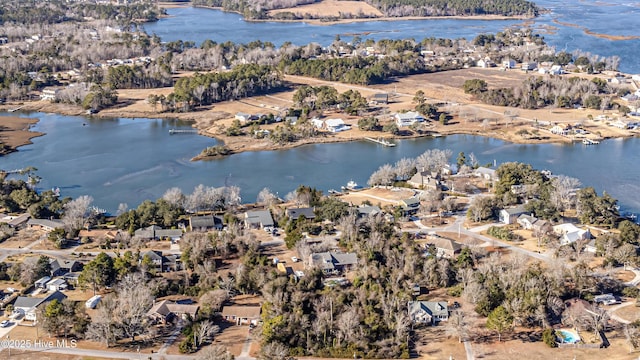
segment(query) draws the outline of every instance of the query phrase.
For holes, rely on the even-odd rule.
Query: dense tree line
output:
[[[533,2],[522,0],[412,0],[368,0],[367,2],[380,9],[385,15],[398,17],[405,16],[452,16],[487,15],[487,14],[513,16],[518,15],[537,16],[539,10]]]
[[[105,81],[113,89],[159,88],[173,85],[171,74],[161,67],[156,65],[148,66],[134,66],[120,65],[122,66],[110,67],[108,70]]]
[[[175,84],[175,91],[168,95],[166,100],[171,106],[175,107],[177,103],[181,103],[183,109],[188,110],[194,105],[208,105],[217,102],[251,96],[277,90],[283,86],[282,77],[277,70],[270,66],[249,64],[238,66],[227,72],[215,72],[204,74],[196,74],[191,77],[180,78]]]

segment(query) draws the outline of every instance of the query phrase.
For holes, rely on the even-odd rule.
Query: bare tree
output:
[[[226,348],[220,345],[213,345],[199,351],[196,357],[196,360],[231,360],[234,358],[232,354],[228,352]]]
[[[211,311],[219,311],[224,303],[228,299],[228,295],[226,291],[221,289],[216,289],[206,293],[200,297],[200,303],[210,307]]]
[[[289,349],[284,345],[278,342],[270,342],[261,348],[260,356],[259,359],[264,360],[282,360],[289,359]]]
[[[575,192],[581,187],[582,183],[578,179],[571,177],[561,175],[556,177],[552,180],[553,190],[551,194],[551,198],[554,204],[557,208],[562,210],[574,207],[575,201]]]
[[[88,327],[85,336],[88,338],[104,343],[107,348],[116,341],[120,334],[119,329],[115,326],[116,320],[114,317],[115,310],[118,305],[112,294],[103,298],[97,309],[96,313],[92,318],[91,326]]]
[[[116,291],[115,301],[117,304],[112,313],[114,317],[117,321],[116,325],[122,332],[122,336],[129,338],[134,342],[136,336],[148,334],[149,330],[147,312],[151,308],[153,301],[153,297],[147,279],[140,273],[132,273],[126,275],[118,285]]]
[[[383,165],[369,177],[368,184],[371,186],[382,185],[387,186],[392,184],[395,179],[396,175],[392,166],[388,164]]]
[[[467,326],[468,324],[465,315],[463,311],[458,309],[451,312],[451,314],[448,319],[447,324],[447,332],[452,335],[457,337],[459,342],[465,341],[466,334],[467,330]]]
[[[395,163],[394,168],[394,172],[396,176],[396,179],[401,181],[408,180],[415,168],[415,160],[408,158],[402,158]]]
[[[168,202],[170,204],[179,207],[184,207],[186,198],[181,189],[177,187],[173,187],[165,191],[162,198]]]
[[[208,319],[198,323],[194,327],[194,344],[197,349],[205,342],[212,341],[214,335],[218,333],[220,330],[219,326],[215,325],[212,321]]]
[[[94,199],[91,196],[83,195],[71,201],[64,206],[64,215],[62,219],[65,225],[69,231],[73,231],[81,229],[84,225],[86,220],[90,215],[90,206]]]
[[[256,202],[265,206],[270,207],[275,204],[278,200],[276,196],[270,189],[265,187],[258,193],[257,197]]]

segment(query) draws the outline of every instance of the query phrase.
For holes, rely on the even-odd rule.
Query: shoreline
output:
[[[290,23],[304,23],[312,25],[324,25],[328,26],[332,25],[362,22],[389,21],[387,22],[400,21],[431,20],[444,20],[448,19],[457,20],[486,20],[490,21],[495,20],[501,21],[508,20],[528,20],[535,19],[535,16],[517,15],[518,16],[495,15],[473,15],[465,16],[461,15],[441,16],[416,16],[394,17],[383,16],[379,17],[357,18],[341,18],[336,20],[324,21],[320,18],[298,19],[277,19],[273,18],[265,19],[247,19],[241,12],[225,10],[220,7],[215,7],[200,5],[194,5],[190,2],[180,3],[161,3],[157,5],[166,9],[177,8],[185,8],[189,7],[216,10],[224,12],[237,14],[241,16],[242,21],[258,23],[265,22]],[[281,10],[287,10],[296,8],[278,9]]]
[[[178,119],[191,122],[193,127],[198,130],[198,134],[216,139],[222,146],[226,146],[230,151],[228,155],[202,156],[196,153],[190,161],[206,161],[246,152],[263,151],[275,151],[286,150],[308,145],[338,143],[357,141],[364,141],[366,137],[380,137],[391,140],[405,140],[456,135],[465,135],[480,136],[516,144],[569,144],[581,141],[581,139],[571,139],[566,137],[550,136],[543,138],[515,138],[500,128],[483,131],[470,128],[462,128],[440,129],[419,134],[415,133],[410,135],[399,136],[378,132],[369,132],[353,133],[345,132],[336,134],[324,133],[317,137],[300,140],[292,143],[280,144],[274,143],[269,140],[259,140],[244,136],[240,137],[230,137],[212,133],[207,126],[203,126],[193,117],[194,113],[136,113],[124,111],[117,115],[106,112],[91,115],[100,118],[112,118],[117,117],[139,119]],[[68,116],[86,116],[81,108],[64,104],[34,102],[23,102],[23,110],[29,112],[53,113]],[[15,147],[9,152],[19,151],[19,147],[33,143],[29,139],[45,135],[47,134],[28,130],[21,130],[29,133],[28,139]],[[637,137],[637,134],[616,135],[603,136],[602,139],[625,138]],[[29,127],[40,120],[36,118],[28,118],[15,116],[14,118],[30,124]],[[0,111],[7,111],[7,106],[1,106]]]
[[[39,132],[30,130],[32,126],[38,123],[41,120],[37,118],[30,118],[11,115],[0,117],[0,144],[3,144],[0,148],[0,157],[18,151],[20,147],[33,144],[32,139],[46,135],[46,133]]]

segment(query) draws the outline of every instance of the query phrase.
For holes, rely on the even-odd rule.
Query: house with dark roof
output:
[[[256,325],[260,319],[261,307],[257,305],[233,305],[229,306],[224,306],[221,315],[226,321],[233,322],[237,325]]]
[[[421,172],[417,172],[412,178],[407,181],[408,184],[417,188],[429,190],[441,190],[442,188],[438,175],[434,176],[433,172],[427,171],[423,171]]]
[[[312,253],[309,258],[309,265],[313,267],[319,267],[326,274],[334,274],[348,270],[357,264],[357,257],[355,253],[324,252],[320,253]]]
[[[381,213],[381,209],[377,206],[366,205],[362,205],[357,208],[359,218],[360,217],[373,216],[377,214]]]
[[[189,217],[189,226],[192,231],[206,231],[215,229],[218,230],[223,230],[223,218],[218,216],[212,215],[204,215],[202,216],[193,216]]]
[[[21,296],[17,298],[14,304],[14,309],[24,314],[26,320],[33,321],[37,321],[37,309],[46,304],[54,300],[62,301],[68,297],[62,293],[58,291],[49,294],[48,296],[40,298],[32,297],[27,297]]]
[[[51,272],[51,276],[55,277],[58,276],[62,276],[70,272],[81,271],[83,266],[80,262],[74,260],[70,260],[58,258],[50,260]]]
[[[249,211],[245,212],[244,221],[246,228],[259,228],[270,227],[274,226],[274,222],[269,210],[258,210],[256,211]]]
[[[314,209],[309,207],[305,207],[307,208],[292,208],[286,209],[286,216],[291,220],[297,220],[301,217],[304,217],[306,219],[315,219],[316,215],[315,217]]]
[[[7,217],[2,221],[6,221],[6,222],[10,227],[15,228],[21,228],[26,224],[30,217],[30,213],[25,213],[17,216],[13,216]]]
[[[151,250],[141,254],[141,261],[146,258],[148,258],[151,265],[157,271],[161,272],[165,272],[178,271],[182,269],[182,265],[180,257],[178,255],[174,254],[163,255],[162,251],[156,250]]]
[[[152,319],[155,323],[165,323],[169,322],[176,317],[184,319],[195,319],[200,306],[196,304],[180,304],[175,302],[171,302],[167,300],[164,300],[159,302],[155,302],[152,308],[147,312],[147,316]]]
[[[414,323],[419,324],[435,325],[439,322],[448,320],[449,315],[447,302],[439,301],[441,302],[429,301],[410,301],[408,304],[408,312],[410,320]]]
[[[150,227],[135,230],[134,236],[144,239],[152,240],[159,239],[163,239],[168,238],[174,241],[179,240],[182,236],[183,232],[179,229],[164,229],[156,225],[148,226]]]
[[[455,241],[450,239],[437,236],[430,236],[425,240],[426,244],[433,245],[436,250],[436,256],[446,258],[453,258],[461,252],[462,246],[461,244]]]

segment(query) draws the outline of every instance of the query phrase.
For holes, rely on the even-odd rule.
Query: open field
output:
[[[390,189],[375,187],[377,188],[370,188],[359,191],[351,192],[347,192],[339,198],[343,201],[355,205],[359,205],[368,200],[371,204],[383,207],[389,205],[398,205],[400,200],[413,197],[416,193],[413,189],[405,189],[393,188],[398,190],[394,191]]]
[[[268,12],[269,16],[284,12],[292,12],[290,13],[305,15],[316,18],[323,17],[338,17],[342,14],[351,14],[355,16],[377,17],[381,17],[384,15],[378,9],[364,2],[356,1],[323,0],[312,4],[297,6],[297,7],[272,10]]]

